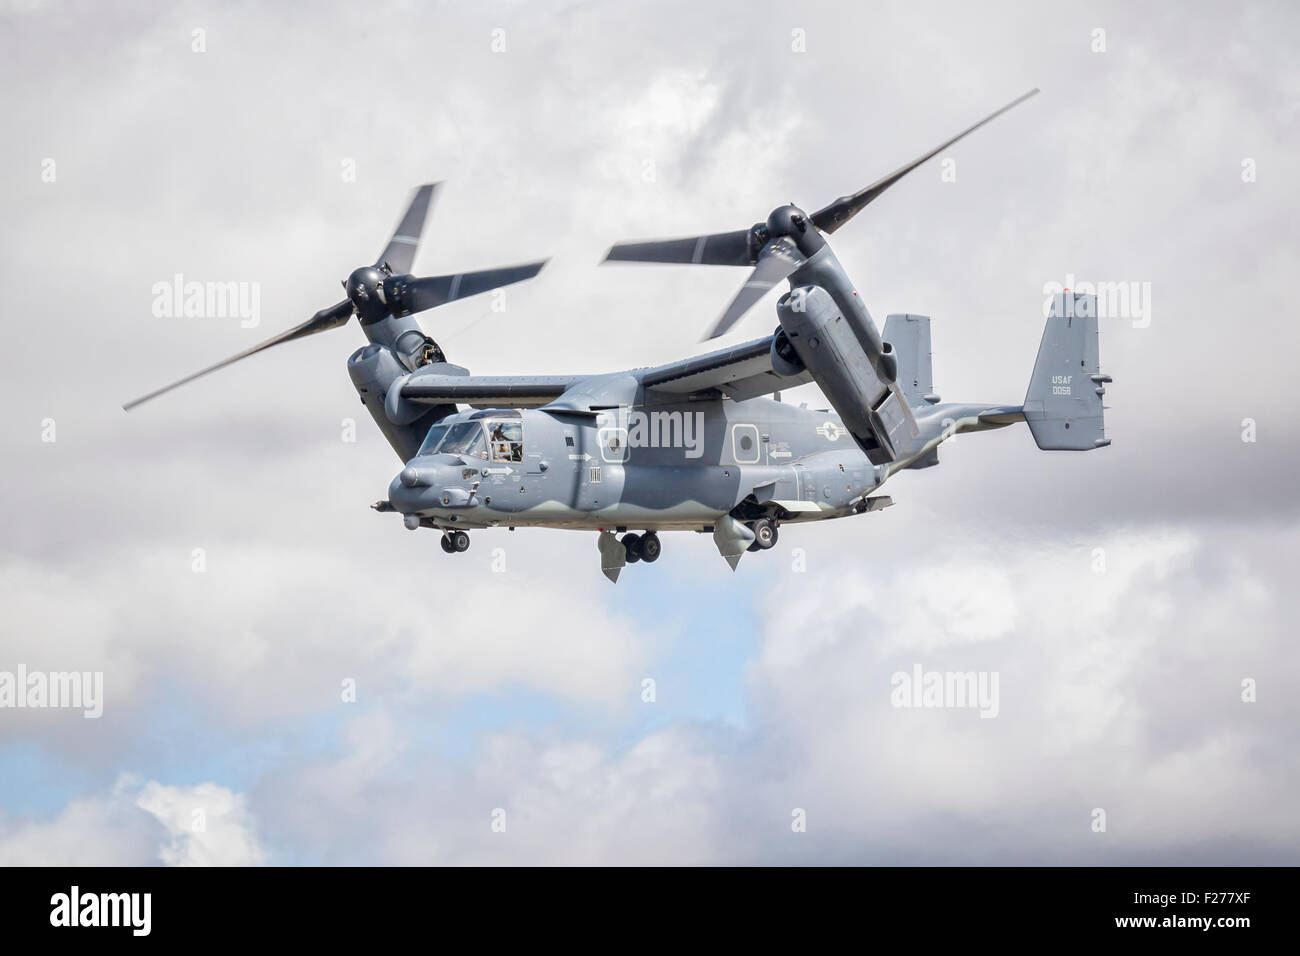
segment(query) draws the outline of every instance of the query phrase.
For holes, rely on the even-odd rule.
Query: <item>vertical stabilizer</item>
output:
[[[932,363],[930,320],[928,316],[909,314],[892,314],[887,316],[883,336],[883,340],[891,344],[897,357],[898,369],[897,382],[909,406],[914,408],[922,405],[937,403],[940,397],[934,393]]]
[[[1104,433],[1103,403],[1104,385],[1111,379],[1100,372],[1096,296],[1067,292],[1054,295],[1024,405],[1024,417],[1039,448],[1050,450],[1086,450],[1110,444]]]

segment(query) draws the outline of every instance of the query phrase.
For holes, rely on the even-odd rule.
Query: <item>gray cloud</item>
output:
[[[94,735],[54,714],[5,715],[0,736],[90,768],[99,784],[59,813],[3,831],[54,843],[92,818],[130,812],[134,836],[94,859],[156,860],[166,836],[114,788],[140,728],[164,718],[169,687],[246,743],[336,710],[338,680],[356,675],[373,696],[324,753],[296,754],[248,788],[250,841],[297,859],[400,861],[1295,861],[1295,681],[1284,600],[1296,564],[1291,279],[1297,248],[1295,9],[1285,4],[1193,5],[1167,11],[1088,3],[1049,9],[758,4],[376,6],[360,22],[345,5],[299,10],[194,3],[165,10],[56,3],[7,5],[0,35],[5,112],[20,135],[0,157],[7,226],[0,234],[6,393],[0,661],[102,668],[121,693]],[[351,327],[254,359],[126,416],[120,402],[292,325],[338,297],[338,280],[377,251],[414,183],[447,179],[416,268],[432,272],[554,255],[542,277],[511,290],[504,315],[471,301],[441,309],[427,324],[456,361],[482,372],[597,371],[680,358],[741,280],[732,271],[595,267],[612,240],[746,226],[780,200],[816,205],[865,184],[1034,84],[1043,94],[955,149],[956,183],[927,166],[836,236],[836,248],[878,319],[895,310],[933,315],[936,385],[948,400],[1019,401],[1035,356],[1045,283],[1078,279],[1151,283],[1151,325],[1102,320],[1112,448],[1084,456],[1039,453],[1021,429],[963,437],[941,451],[944,467],[893,479],[893,510],[821,528],[790,529],[766,565],[748,558],[733,577],[702,538],[672,539],[661,577],[604,584],[586,536],[520,531],[448,563],[431,540],[368,510],[399,466],[358,405],[342,363],[362,337]],[[701,615],[768,595],[746,678],[748,724],[638,725],[637,679],[674,661],[674,641],[711,638],[638,627],[637,614],[703,580],[717,592],[685,609]],[[998,720],[895,711],[881,693],[890,673],[918,658],[1001,671],[1006,699]],[[575,709],[580,718],[549,729],[494,721],[467,758],[450,762],[410,725],[453,720],[459,701],[521,687]],[[175,275],[260,283],[262,321],[154,318],[151,287]],[[505,592],[533,632],[476,634],[476,607]],[[770,330],[766,305],[747,316],[736,340]],[[1087,830],[1092,806],[1111,811],[1105,837]],[[508,837],[487,828],[492,807],[509,810]],[[498,544],[510,560],[504,579],[485,569]],[[1260,678],[1258,704],[1237,699],[1245,676]],[[791,808],[808,809],[809,833],[790,833]],[[1104,576],[1088,567],[1096,546],[1114,557]],[[789,572],[792,547],[806,549],[810,573]],[[975,619],[983,640],[948,642]],[[206,29],[207,53],[191,53],[192,29]],[[806,30],[808,53],[790,52],[793,29]],[[205,549],[209,572],[191,572],[192,549]],[[506,29],[507,53],[489,51],[495,27]],[[587,636],[568,626],[577,608],[592,624]],[[1240,441],[1246,417],[1258,421],[1258,442]],[[1245,158],[1257,162],[1258,182],[1240,181]],[[1096,27],[1106,29],[1106,53],[1089,50]],[[41,182],[43,159],[57,161],[57,181]],[[58,442],[41,442],[44,419],[56,421]]]

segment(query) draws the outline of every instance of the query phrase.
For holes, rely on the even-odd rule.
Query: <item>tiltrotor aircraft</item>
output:
[[[1100,373],[1095,305],[1093,297],[1065,292],[1054,298],[1023,405],[943,403],[932,387],[929,317],[912,314],[888,315],[882,334],[826,239],[904,175],[1033,94],[1035,89],[877,182],[811,213],[783,204],[751,228],[678,240],[618,243],[606,261],[745,266],[753,272],[706,337],[720,336],[772,287],[786,279],[791,289],[777,303],[778,328],[769,336],[666,365],[593,375],[482,376],[450,363],[412,315],[439,305],[532,277],[543,262],[425,279],[409,275],[434,186],[421,186],[378,262],[354,271],[344,284],[348,296],[296,328],[125,406],[130,407],[265,348],[345,324],[354,313],[370,343],[353,353],[346,364],[362,401],[405,465],[375,509],[400,513],[407,529],[438,528],[446,553],[466,551],[471,530],[533,526],[597,531],[601,570],[613,582],[627,564],[658,560],[663,530],[707,532],[733,570],[745,552],[771,549],[782,525],[869,514],[893,503],[878,491],[891,474],[938,465],[940,443],[958,433],[1000,428],[1023,420],[1041,449],[1088,450],[1105,445],[1102,396],[1109,377]],[[818,385],[833,410],[817,411],[780,402],[779,391],[812,382]]]

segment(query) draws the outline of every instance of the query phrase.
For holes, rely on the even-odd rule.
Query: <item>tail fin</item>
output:
[[[882,340],[891,343],[897,356],[898,369],[897,382],[909,406],[914,408],[929,403],[936,403],[940,400],[933,388],[930,318],[926,316],[907,314],[892,314],[887,316]]]
[[[1067,292],[1054,296],[1024,404],[1024,417],[1039,448],[1051,450],[1086,450],[1110,444],[1104,433],[1103,400],[1104,384],[1112,380],[1100,372],[1095,295]]]

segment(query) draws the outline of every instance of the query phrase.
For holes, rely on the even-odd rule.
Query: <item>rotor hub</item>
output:
[[[807,258],[817,253],[826,243],[816,228],[810,228],[811,220],[805,212],[791,203],[775,208],[766,221],[755,228],[763,240],[783,238],[789,239]]]
[[[776,208],[770,213],[765,225],[768,233],[773,237],[788,236],[792,237],[800,235],[808,229],[808,220],[806,214],[796,206],[787,204]]]
[[[376,321],[385,317],[390,313],[384,290],[385,274],[376,267],[368,266],[354,270],[344,284],[346,293],[362,323]]]

